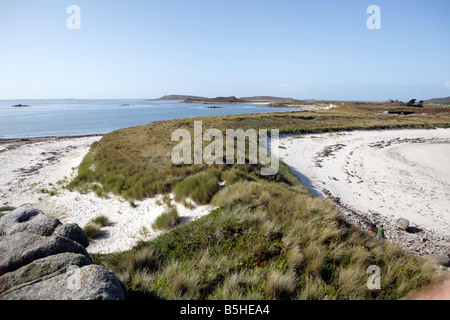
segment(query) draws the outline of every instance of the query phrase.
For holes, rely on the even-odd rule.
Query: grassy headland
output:
[[[203,131],[213,127],[225,133],[225,129],[279,129],[281,133],[315,133],[358,129],[421,128],[450,127],[450,113],[432,108],[423,108],[423,112],[405,116],[381,114],[382,107],[374,105],[359,105],[312,112],[270,113],[173,120],[119,130],[105,135],[99,143],[94,145],[79,167],[78,175],[68,187],[84,191],[92,189],[101,196],[110,192],[119,194],[128,199],[140,199],[159,193],[174,192],[180,202],[185,196],[196,197],[200,203],[211,203],[218,208],[209,215],[166,233],[151,242],[142,243],[129,252],[105,255],[95,255],[95,260],[111,268],[126,285],[133,298],[172,299],[399,299],[418,286],[428,283],[435,275],[435,271],[429,262],[402,250],[394,244],[377,240],[375,236],[346,224],[331,203],[312,197],[306,188],[300,184],[288,167],[281,163],[279,173],[273,176],[260,176],[260,165],[173,165],[170,159],[171,150],[178,142],[171,141],[171,132],[179,128],[189,129],[192,135],[194,120],[203,120]],[[371,264],[381,268],[381,290],[367,289],[367,269]],[[225,188],[219,188],[218,181],[226,181]]]

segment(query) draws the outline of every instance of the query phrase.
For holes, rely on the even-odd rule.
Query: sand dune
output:
[[[0,161],[1,165],[0,186],[0,206],[7,205],[18,207],[23,205],[33,207],[58,218],[65,223],[76,223],[83,227],[92,219],[100,215],[106,215],[109,220],[109,225],[102,229],[103,235],[93,240],[87,249],[91,253],[106,253],[123,251],[130,249],[142,240],[150,240],[159,235],[161,231],[154,231],[151,226],[155,219],[168,208],[163,203],[161,195],[141,201],[134,201],[136,207],[132,207],[129,202],[117,196],[111,195],[107,199],[98,197],[92,192],[82,194],[66,190],[57,182],[62,180],[69,181],[75,174],[78,166],[92,143],[101,140],[100,135],[91,137],[63,138],[40,138],[12,141],[1,141],[0,146]],[[212,210],[210,206],[194,206],[191,210],[173,201],[181,218],[181,224],[187,223],[207,214]],[[51,195],[43,190],[55,191],[56,195]]]

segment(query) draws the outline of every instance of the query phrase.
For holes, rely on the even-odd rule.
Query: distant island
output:
[[[230,96],[228,97],[221,97],[201,99],[189,98],[185,99],[183,102],[188,103],[192,103],[215,104],[233,104],[237,103],[241,104],[250,103],[267,103],[285,101],[292,101],[292,98],[287,98],[267,96],[259,96],[247,97],[237,98],[234,96]]]
[[[16,108],[26,107],[30,107],[30,105],[27,105],[17,104],[12,106],[13,107],[18,107]]]
[[[183,101],[183,102],[188,103],[196,103],[211,104],[215,104],[219,103],[220,104],[239,103],[244,103],[248,102],[248,101],[241,99],[239,99],[234,96],[229,96],[231,97],[220,97],[212,98],[200,99],[188,98]]]
[[[291,101],[295,100],[291,98],[268,96],[254,96],[238,98],[234,96],[223,97],[219,97],[211,98],[199,96],[185,95],[166,95],[156,99],[147,99],[146,101],[171,101],[177,100],[181,101],[185,103],[191,103],[214,104],[219,104],[242,103],[265,103],[285,101]]]
[[[179,100],[183,101],[187,99],[203,100],[209,98],[204,97],[188,95],[165,95],[165,96],[155,99],[147,99],[144,101],[172,101]]]
[[[429,104],[444,105],[450,105],[450,95],[449,97],[437,98],[429,99],[424,101],[425,104]]]
[[[244,97],[240,98],[240,99],[248,101],[257,102],[261,102],[261,101],[265,102],[274,101],[284,101],[295,100],[292,98],[281,97],[267,96],[253,96],[251,97]]]

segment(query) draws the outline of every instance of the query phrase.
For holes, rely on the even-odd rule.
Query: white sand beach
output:
[[[280,157],[296,174],[302,183],[308,187],[315,195],[333,200],[344,212],[349,221],[367,227],[363,222],[368,221],[378,226],[383,224],[387,231],[386,238],[399,242],[417,254],[434,253],[448,254],[450,235],[450,129],[419,130],[415,129],[399,129],[395,130],[354,131],[337,133],[294,135],[280,137]],[[410,223],[410,232],[400,231],[390,225],[397,218],[406,218]]]
[[[89,136],[87,137],[39,138],[0,141],[0,162],[1,166],[0,185],[0,206],[28,206],[42,210],[46,214],[56,217],[64,223],[76,223],[83,228],[91,219],[104,214],[109,220],[109,225],[102,229],[103,234],[97,238],[93,239],[86,251],[92,253],[105,253],[118,252],[131,249],[141,240],[150,240],[159,235],[162,231],[154,231],[151,226],[155,219],[168,208],[163,203],[161,195],[141,201],[134,201],[135,207],[130,206],[130,202],[112,194],[107,198],[99,198],[93,191],[82,194],[76,191],[71,192],[61,187],[66,183],[76,174],[76,170],[92,143],[100,140],[102,136]],[[172,202],[176,207],[181,219],[180,225],[187,223],[211,212],[212,207],[193,205],[192,209],[185,208],[182,204]],[[42,191],[42,189],[53,191],[54,195]]]

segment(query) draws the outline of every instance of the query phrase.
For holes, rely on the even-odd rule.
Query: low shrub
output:
[[[109,224],[109,220],[105,215],[101,215],[91,220],[91,222],[98,224],[103,227],[107,226]]]
[[[120,176],[112,173],[108,173],[106,176],[104,184],[104,188],[113,192],[114,193],[119,193],[121,190],[124,184],[124,179]]]
[[[232,168],[229,170],[225,171],[222,175],[223,180],[226,181],[226,182],[228,185],[236,182],[242,180],[248,180],[247,175],[243,172],[237,168]]]
[[[215,174],[208,171],[204,171],[206,172],[201,172],[187,178],[177,184],[174,189],[175,199],[177,201],[179,201],[186,197],[190,197],[192,200],[198,204],[208,204],[214,195],[219,189],[218,180]]]
[[[103,195],[103,190],[101,186],[97,184],[93,184],[91,187],[92,191],[95,192],[98,197],[102,197]]]
[[[153,230],[169,230],[174,227],[178,225],[180,222],[180,218],[177,211],[176,207],[173,207],[159,216],[152,225]]]
[[[109,224],[109,219],[104,215],[100,215],[90,221],[83,229],[87,235],[89,239],[92,239],[98,236],[102,233],[101,229]]]
[[[11,211],[15,210],[16,208],[12,206],[4,206],[0,207],[0,212],[4,212]]]
[[[100,235],[102,226],[101,225],[96,223],[90,222],[83,228],[84,231],[90,240]]]

